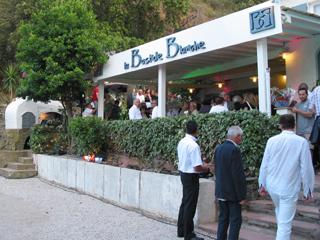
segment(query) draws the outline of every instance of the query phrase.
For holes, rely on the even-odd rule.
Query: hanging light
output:
[[[218,88],[222,88],[223,84],[224,83],[218,83]]]

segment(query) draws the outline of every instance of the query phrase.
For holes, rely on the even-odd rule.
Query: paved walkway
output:
[[[157,240],[179,240],[176,236],[176,227],[172,225],[164,223],[147,218],[136,212],[128,211],[112,205],[103,202],[89,196],[50,185],[38,178],[25,179],[21,180],[11,180],[0,177],[0,240],[90,240]],[[212,238],[204,238],[208,240]]]

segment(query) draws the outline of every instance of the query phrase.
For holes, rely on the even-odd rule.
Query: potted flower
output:
[[[291,107],[295,104],[294,97],[296,91],[294,89],[290,88],[278,89],[280,88],[274,87],[272,88],[271,89],[271,98],[272,104],[276,109],[278,114],[281,114],[290,113],[291,109]]]

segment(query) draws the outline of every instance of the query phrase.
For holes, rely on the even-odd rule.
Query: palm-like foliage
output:
[[[19,74],[18,70],[16,66],[12,64],[9,64],[6,68],[4,72],[4,76],[3,87],[4,90],[10,93],[10,100],[12,100],[15,94],[15,91],[18,86],[19,82]]]

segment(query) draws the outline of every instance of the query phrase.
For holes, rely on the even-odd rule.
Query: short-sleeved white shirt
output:
[[[151,118],[154,119],[158,117],[159,117],[158,106],[155,106],[152,111],[152,115]]]
[[[194,167],[201,165],[202,165],[201,153],[199,145],[196,142],[196,138],[189,134],[185,134],[187,135],[182,139],[180,141],[177,148],[178,154],[179,163],[178,166],[178,170],[184,173],[197,173],[194,169]]]
[[[135,105],[133,105],[129,110],[129,119],[132,120],[137,120],[142,119],[142,117],[140,109]]]

